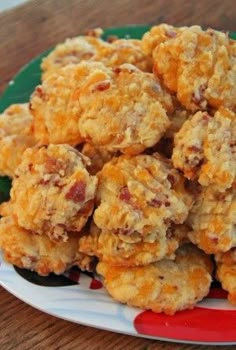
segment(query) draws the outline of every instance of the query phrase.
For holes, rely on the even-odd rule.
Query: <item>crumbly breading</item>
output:
[[[22,161],[16,171],[11,190],[11,200],[14,206],[14,213],[20,226],[39,234],[47,234],[51,239],[56,240],[61,239],[66,240],[68,237],[68,232],[73,231],[79,232],[85,224],[93,209],[95,193],[97,184],[97,178],[90,175],[86,169],[89,159],[81,154],[73,148],[67,145],[49,145],[48,147],[34,148],[26,150],[22,157]]]
[[[159,140],[170,124],[167,113],[173,113],[173,104],[171,95],[161,87],[160,83],[154,78],[153,74],[143,72],[134,66],[127,64],[112,69],[105,66],[100,62],[92,62],[88,61],[75,65],[69,65],[53,73],[36,88],[31,98],[31,110],[34,117],[34,130],[36,139],[40,144],[59,143],[67,143],[71,145],[77,145],[83,141],[87,141],[97,147],[103,147],[109,151],[115,152],[119,150],[132,153],[141,153],[146,147],[150,147]]]
[[[115,67],[125,63],[129,63],[135,65],[141,70],[151,72],[152,67],[150,58],[146,55],[144,53],[142,49],[142,44],[140,40],[128,39],[119,39],[111,43],[106,42],[97,37],[87,36],[80,36],[74,38],[68,39],[63,43],[58,44],[47,57],[43,59],[41,66],[43,73],[42,79],[44,80],[53,72],[69,64],[77,64],[83,61],[99,61],[110,67]]]
[[[34,146],[36,142],[33,135],[32,126],[32,117],[29,111],[28,104],[26,103],[24,104],[14,104],[7,108],[0,116],[0,176],[6,176],[13,177],[15,170],[19,164],[21,160],[22,154],[26,148]]]
[[[172,315],[179,310],[190,309],[194,307],[196,303],[204,298],[209,292],[211,281],[212,266],[210,257],[205,255],[204,253],[193,246],[188,245],[178,249],[176,255],[176,259],[173,261],[166,259],[160,261],[146,266],[126,268],[127,267],[115,267],[108,263],[101,261],[97,267],[97,272],[104,276],[104,284],[109,294],[116,300],[129,305],[146,309],[150,309],[155,312],[162,312]]]
[[[1,115],[0,113],[0,129],[4,131],[6,135],[13,135],[32,136],[32,123],[33,119],[29,109],[29,104],[27,103],[23,103],[21,104],[13,104],[8,107]]]
[[[49,54],[49,55],[42,60],[41,68],[43,72],[42,80],[45,80],[52,72],[56,72],[62,67],[66,66],[70,64],[77,64],[84,60],[91,60],[96,54],[100,50],[109,44],[99,38],[94,37],[90,36],[78,36],[80,37],[69,38],[64,42],[57,45]]]
[[[84,76],[76,65],[69,65],[54,72],[53,72],[43,81],[42,85],[38,85],[31,96],[30,103],[30,109],[34,119],[34,135],[39,145],[47,145],[51,143],[58,144],[69,144],[74,146],[82,142],[82,140],[78,126],[78,121],[81,111],[78,95],[78,89]]]
[[[137,154],[142,152],[145,148],[153,146],[161,137],[167,129],[170,123],[166,113],[173,113],[173,103],[171,95],[163,89],[159,82],[155,80],[153,74],[143,72],[134,66],[129,64],[125,64],[112,70],[108,70],[101,66],[99,69],[90,69],[93,67],[90,62],[90,67],[87,66],[88,71],[86,81],[81,88],[79,95],[80,106],[83,111],[79,120],[79,127],[82,137],[92,144],[96,147],[102,147],[111,152],[115,152],[119,151],[130,154]]]
[[[185,122],[179,132],[175,135],[174,142],[174,146],[172,158],[174,166],[183,171],[185,176],[189,179],[194,179],[198,178],[200,184],[204,186],[214,186],[215,189],[222,191],[233,186],[236,179],[236,114],[228,109],[220,108],[212,118],[207,112],[198,112]]]
[[[97,226],[103,230],[108,230],[118,235],[121,240],[129,243],[143,241],[151,243],[165,237],[168,229],[172,223],[179,224],[184,223],[192,204],[192,198],[184,187],[184,178],[172,166],[170,161],[156,153],[153,155],[123,156],[113,159],[104,165],[103,169],[97,174],[99,181],[97,193],[97,201],[100,203],[94,213],[94,220]]]
[[[19,267],[34,271],[40,275],[45,276],[51,273],[62,274],[64,271],[73,266],[77,266],[84,270],[89,270],[92,264],[93,258],[81,253],[79,253],[78,248],[79,239],[77,233],[70,233],[66,242],[53,242],[45,235],[38,235],[19,226],[12,217],[5,217],[0,219],[0,246],[3,250],[4,257],[6,261]]]
[[[236,233],[235,229],[236,221],[236,189],[231,189],[224,192],[217,192],[211,189],[211,187],[206,187],[202,188],[202,192],[196,197],[196,201],[190,213],[188,220],[189,225],[192,227],[193,231],[189,233],[189,237],[192,242],[209,254],[214,254],[227,251],[236,245]]]
[[[94,175],[99,171],[101,170],[105,163],[106,163],[111,160],[114,155],[104,149],[95,148],[94,146],[88,143],[85,143],[82,148],[81,153],[90,159],[91,162],[87,167],[90,173],[90,174]]]
[[[175,225],[169,228],[166,237],[161,237],[157,240],[151,243],[145,242],[128,243],[120,239],[117,234],[115,234],[107,230],[102,231],[93,223],[89,230],[89,234],[85,234],[80,240],[79,245],[79,251],[88,255],[96,256],[101,260],[114,266],[123,266],[130,267],[134,266],[147,265],[153,262],[158,261],[166,257],[173,260],[175,256],[175,252],[179,246],[188,240],[187,235],[189,229],[184,225]]]
[[[100,50],[98,50],[96,55],[92,58],[94,60],[102,62],[107,66],[112,67],[116,67],[121,65],[125,63],[131,64],[135,66],[141,70],[145,72],[152,72],[152,62],[149,56],[145,54],[143,50],[141,41],[133,39],[118,39],[104,47]]]
[[[234,248],[224,253],[220,253],[215,255],[216,267],[217,265],[216,271],[216,275],[219,281],[221,282],[222,288],[228,291],[228,300],[234,305],[236,305],[236,248]]]
[[[157,45],[153,53],[154,63],[154,73],[163,80],[164,84],[173,92],[176,92],[178,100],[189,110],[196,111],[200,109],[205,110],[209,105],[218,108],[221,106],[235,110],[236,106],[235,98],[236,94],[236,45],[235,41],[231,40],[227,34],[211,29],[204,31],[198,26],[192,26],[181,31],[171,38]]]
[[[152,57],[154,51],[157,46],[166,41],[176,37],[179,33],[183,32],[187,27],[179,27],[181,28],[174,27],[165,23],[162,24],[154,26],[152,26],[149,31],[148,31],[143,35],[142,42],[143,51],[148,55]]]

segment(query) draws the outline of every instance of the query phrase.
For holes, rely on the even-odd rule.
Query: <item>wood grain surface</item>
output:
[[[133,23],[148,23],[152,24],[165,22],[176,25],[184,25],[199,24],[205,27],[212,27],[224,30],[236,31],[236,10],[235,1],[231,0],[200,0],[196,1],[184,0],[122,0],[118,1],[114,0],[34,0],[12,10],[0,14],[0,93],[7,83],[22,66],[41,52],[68,37],[74,36],[81,33],[87,29],[98,26],[102,27],[117,26]],[[189,345],[183,345],[168,343],[122,335],[70,323],[47,315],[34,309],[20,301],[0,287],[0,350],[23,350],[60,349],[71,350],[75,349],[84,350],[102,349],[127,350],[138,349],[142,350],[165,349],[207,349],[207,346]],[[227,345],[220,348],[227,349]]]

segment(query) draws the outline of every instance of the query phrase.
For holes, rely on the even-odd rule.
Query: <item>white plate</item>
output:
[[[225,298],[225,294],[220,288],[213,288],[209,296],[203,302],[199,303],[195,309],[179,312],[172,316],[161,314],[156,314],[149,311],[144,311],[117,303],[110,297],[102,286],[98,276],[90,276],[75,269],[70,270],[62,277],[54,276],[44,277],[40,277],[35,274],[20,269],[16,270],[13,266],[3,261],[1,254],[0,256],[0,284],[7,290],[18,298],[30,305],[42,311],[54,316],[77,323],[98,328],[130,335],[169,341],[204,344],[236,344],[236,308],[230,305]],[[73,280],[74,285],[65,285]],[[39,285],[34,283],[39,283],[45,285]]]

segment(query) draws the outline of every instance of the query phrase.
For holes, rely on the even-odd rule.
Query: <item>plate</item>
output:
[[[216,345],[236,344],[236,309],[227,302],[227,294],[217,284],[213,284],[209,295],[192,310],[179,312],[172,316],[145,311],[117,303],[109,296],[103,287],[99,276],[89,273],[84,273],[74,268],[61,276],[51,275],[47,277],[41,277],[32,272],[16,268],[4,261],[0,252],[0,285],[18,298],[30,305],[46,313],[66,320],[85,325],[130,335],[175,342]],[[40,81],[40,63],[43,57],[47,55],[49,50],[26,65],[9,84],[0,100],[0,112],[13,103],[19,103],[27,101],[34,88]],[[137,26],[133,25],[124,27],[107,29],[104,34],[104,38],[110,35],[115,35],[122,37],[140,38],[150,27],[145,25]],[[8,198],[11,184],[9,178],[0,178],[0,201]],[[230,35],[236,39],[236,32]]]

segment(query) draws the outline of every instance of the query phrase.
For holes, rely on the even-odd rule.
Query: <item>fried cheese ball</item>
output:
[[[236,45],[235,41],[231,40],[227,34],[211,29],[204,31],[198,26],[194,26],[178,32],[170,39],[160,43],[153,52],[154,66],[154,73],[163,80],[164,85],[177,94],[178,100],[188,109],[194,111],[201,109],[204,110],[210,106],[217,108],[221,106],[235,110],[236,106],[235,98],[236,94]]]
[[[34,146],[36,142],[33,135],[32,126],[32,121],[33,119],[31,115],[28,107],[28,103],[23,104],[14,104],[7,108],[0,116],[0,176],[6,176],[13,177],[16,169],[21,160],[22,154],[26,148]]]
[[[34,130],[36,139],[40,144],[59,143],[67,143],[74,146],[86,141],[98,148],[103,148],[110,152],[118,152],[141,153],[144,149],[153,145],[159,140],[170,124],[167,113],[173,113],[173,104],[171,95],[165,91],[151,73],[146,73],[141,71],[133,65],[124,65],[111,69],[99,62],[91,62],[87,61],[76,65],[69,65],[52,74],[44,81],[42,85],[37,87],[31,98],[31,110],[34,117]]]
[[[170,161],[162,157],[157,153],[153,155],[123,156],[116,158],[105,164],[102,170],[97,174],[99,182],[97,193],[98,206],[94,213],[94,222],[100,229],[112,231],[115,234],[123,241],[129,243],[133,243],[142,241],[150,243],[160,240],[166,237],[168,229],[172,224],[180,224],[184,222],[188,214],[192,204],[192,197],[184,187],[184,178],[172,166]]]
[[[94,175],[99,171],[101,170],[105,163],[106,163],[112,159],[113,155],[113,154],[103,149],[100,149],[96,148],[90,144],[89,143],[85,143],[82,148],[81,153],[90,159],[91,163],[88,167],[87,167],[90,173],[90,174]]]
[[[51,73],[69,64],[77,64],[84,60],[99,61],[110,67],[115,67],[125,63],[133,64],[143,71],[151,72],[152,68],[151,62],[149,57],[145,55],[142,49],[142,45],[140,40],[128,39],[119,39],[111,43],[106,42],[97,37],[87,36],[80,36],[74,38],[68,39],[63,43],[58,44],[55,48],[47,57],[43,59],[41,66],[43,73],[42,80],[46,79]]]
[[[37,272],[40,275],[45,276],[51,273],[62,274],[64,271],[73,266],[77,266],[84,270],[89,270],[92,263],[93,258],[78,252],[78,245],[79,239],[77,233],[70,233],[67,241],[53,242],[45,235],[38,235],[26,230],[18,225],[15,221],[14,218],[9,216],[0,219],[0,246],[3,250],[4,257],[6,261],[20,268],[23,268]]]
[[[220,108],[212,118],[207,112],[198,112],[184,123],[179,132],[175,135],[174,142],[174,146],[172,158],[174,166],[183,171],[184,175],[189,179],[198,179],[199,183],[204,186],[214,186],[216,190],[223,191],[235,185],[236,177],[236,114],[228,109]]]
[[[236,189],[231,189],[224,192],[216,192],[209,187],[202,188],[202,192],[196,197],[196,201],[190,213],[188,220],[188,224],[192,227],[193,231],[188,234],[189,239],[208,254],[215,254],[228,251],[231,248],[236,246],[236,233],[235,229],[236,221]]]
[[[61,239],[65,242],[68,238],[68,232],[73,231],[78,232],[82,229],[93,210],[94,200],[97,183],[97,178],[89,174],[86,167],[89,160],[73,148],[67,145],[49,145],[48,147],[34,148],[26,150],[22,157],[22,161],[16,171],[16,175],[13,181],[10,194],[14,212],[17,217],[17,222],[21,227],[39,234],[46,234],[51,239],[56,241]]]
[[[147,265],[153,262],[160,260],[165,257],[170,259],[174,259],[177,248],[187,240],[187,234],[189,229],[183,225],[176,225],[168,229],[167,237],[163,237],[151,243],[147,242],[141,242],[129,243],[122,240],[115,234],[107,230],[102,231],[94,224],[92,224],[88,234],[81,237],[79,244],[79,250],[80,252],[90,256],[97,256],[101,260],[113,266],[123,266],[130,267],[134,266]]]
[[[221,283],[223,289],[229,292],[228,296],[228,300],[234,305],[236,305],[236,249],[234,248],[227,252],[223,253],[216,254],[215,257],[216,264],[217,266],[216,271],[216,275],[218,279]]]
[[[103,261],[99,262],[97,266],[97,272],[104,277],[104,284],[109,294],[117,301],[133,306],[151,310],[158,313],[162,312],[172,315],[176,312],[181,310],[193,308],[197,302],[203,299],[209,292],[211,281],[212,266],[210,258],[201,251],[195,247],[190,245],[185,245],[178,249],[176,257],[174,261],[166,259],[160,261],[146,266],[128,268],[115,266]]]
[[[93,69],[88,72],[86,80],[80,90],[80,106],[83,111],[79,119],[79,129],[83,138],[96,147],[105,149],[110,152],[115,152],[119,151],[130,154],[137,154],[142,152],[145,148],[153,146],[162,136],[170,124],[167,113],[172,113],[174,108],[171,95],[164,89],[151,73],[146,73],[141,71],[133,65],[125,64],[112,70],[101,66],[100,69]]]

